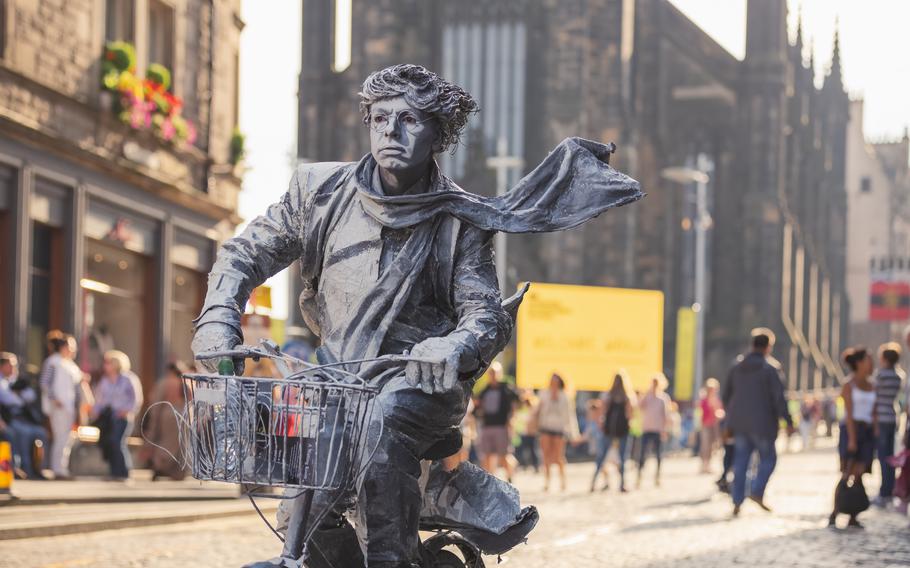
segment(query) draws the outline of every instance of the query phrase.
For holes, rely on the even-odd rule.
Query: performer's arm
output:
[[[452,335],[464,338],[474,358],[463,362],[462,372],[474,372],[489,365],[510,340],[513,324],[512,320],[502,307],[500,290],[493,253],[493,240],[494,234],[468,226],[460,236],[455,259],[453,279],[453,300],[459,319],[458,325]]]
[[[289,188],[280,201],[270,206],[265,214],[254,219],[241,234],[226,241],[220,248],[209,276],[205,302],[199,317],[195,320],[196,332],[193,343],[193,352],[198,353],[211,350],[230,349],[242,342],[241,315],[252,290],[271,276],[288,266],[301,253],[301,231],[305,208],[305,192],[300,183],[300,171],[292,177]]]
[[[466,227],[459,236],[454,261],[452,298],[458,317],[457,328],[446,336],[430,338],[416,345],[411,352],[413,356],[439,363],[409,363],[405,374],[412,385],[419,386],[428,393],[450,390],[455,386],[460,375],[471,375],[486,367],[508,342],[512,332],[512,319],[502,307],[495,266],[493,262],[492,234],[472,227]]]

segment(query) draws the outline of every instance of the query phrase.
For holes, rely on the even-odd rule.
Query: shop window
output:
[[[67,292],[64,285],[65,263],[64,257],[67,187],[42,177],[35,177],[35,188],[30,200],[29,209],[31,220],[31,253],[29,265],[28,320],[26,343],[26,362],[39,365],[45,356],[45,338],[48,330],[61,328],[68,319],[63,311]]]
[[[148,332],[150,320],[149,299],[149,257],[109,243],[88,239],[86,243],[85,270],[81,285],[83,292],[83,343],[80,364],[95,377],[100,375],[104,351],[112,349],[122,350],[130,357],[134,370],[140,374],[146,367],[146,356],[152,353]],[[143,376],[145,382],[152,380]]]
[[[193,354],[190,348],[193,331],[192,321],[198,314],[203,302],[206,289],[206,275],[211,267],[214,246],[212,240],[177,229],[171,251],[171,261],[174,265],[173,272],[171,311],[170,359],[191,362]]]
[[[0,350],[9,350],[11,346],[11,329],[9,324],[11,315],[12,295],[15,275],[11,263],[17,244],[13,236],[14,226],[11,211],[13,197],[16,192],[16,179],[17,171],[11,167],[0,166],[0,248],[0,291]]]
[[[4,57],[5,53],[6,41],[7,4],[6,0],[0,0],[0,60]]]
[[[233,70],[234,74],[233,81],[233,124],[238,127],[240,123],[240,61],[239,52],[235,52],[234,57]]]
[[[105,39],[108,41],[126,41],[131,43],[135,41],[134,34],[134,0],[106,0],[106,18]]]
[[[32,226],[32,251],[29,272],[29,305],[28,316],[27,355],[26,359],[29,363],[40,365],[45,355],[45,339],[49,330],[60,328],[64,321],[63,306],[63,280],[62,276],[64,231],[58,227],[53,227],[42,223],[34,222]]]
[[[159,0],[149,0],[148,59],[149,63],[158,63],[168,68],[172,74],[172,85],[174,84],[173,79],[174,67],[173,63],[175,28],[174,8]]]
[[[193,334],[193,320],[201,308],[204,298],[205,288],[205,274],[180,266],[174,266],[171,309],[172,315],[170,341],[170,355],[173,360],[181,360],[190,364],[193,360],[191,345]]]

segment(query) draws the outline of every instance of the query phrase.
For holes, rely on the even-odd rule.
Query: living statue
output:
[[[408,353],[430,363],[349,365],[349,369],[382,388],[376,400],[385,424],[375,457],[358,481],[354,495],[347,496],[312,539],[323,548],[344,549],[358,558],[338,565],[419,566],[417,520],[421,504],[421,459],[438,459],[457,453],[461,439],[456,429],[464,416],[473,383],[511,338],[513,318],[503,306],[494,263],[492,241],[495,232],[523,233],[562,230],[577,226],[607,210],[642,198],[638,183],[605,164],[613,147],[575,137],[564,141],[510,191],[494,199],[465,192],[439,171],[434,156],[455,146],[477,104],[468,92],[418,65],[397,65],[371,74],[362,85],[360,107],[369,132],[371,152],[356,163],[312,163],[299,166],[284,197],[221,248],[209,278],[208,290],[192,346],[195,352],[229,349],[241,343],[240,316],[252,289],[299,258],[304,288],[299,304],[308,325],[322,341],[317,353],[321,362],[362,360],[385,354]],[[255,566],[293,565],[301,537],[294,534],[296,505],[290,500],[279,511],[279,525],[290,526],[282,557]],[[354,530],[340,514],[352,511],[360,547],[350,546]]]

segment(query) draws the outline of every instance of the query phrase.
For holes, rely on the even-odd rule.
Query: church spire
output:
[[[843,89],[839,34],[839,18],[835,23],[835,28],[834,43],[830,71],[825,82],[826,84],[830,83],[840,89]]]
[[[816,75],[815,66],[815,37],[811,35],[809,45],[809,69],[811,73],[814,83]]]

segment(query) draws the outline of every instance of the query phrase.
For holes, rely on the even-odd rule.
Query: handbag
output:
[[[836,491],[836,500],[835,505],[838,512],[854,516],[870,508],[870,501],[863,485],[861,477],[845,474],[839,482]],[[850,467],[853,463],[848,463],[846,471],[850,472]]]
[[[897,497],[903,501],[910,501],[910,450],[905,450],[900,453],[887,459],[892,466],[900,469],[900,473],[896,481],[893,492],[893,496]]]

